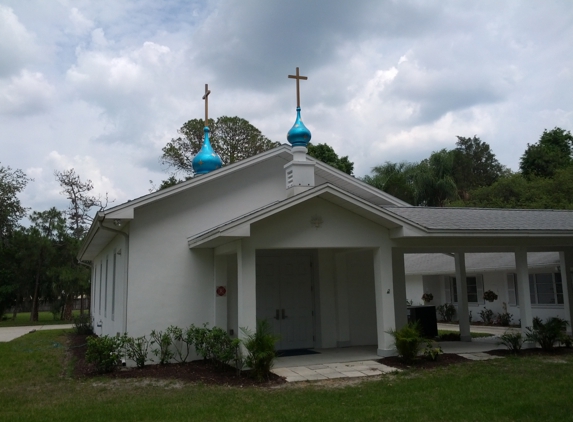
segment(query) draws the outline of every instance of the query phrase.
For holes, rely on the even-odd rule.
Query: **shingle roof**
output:
[[[455,271],[455,266],[454,257],[450,255],[435,253],[433,254],[405,254],[405,270],[407,275],[426,274],[453,274]],[[516,265],[515,260],[515,255],[512,253],[470,253],[465,254],[466,272],[481,272],[507,270],[515,270]],[[559,252],[535,252],[527,254],[529,268],[543,267],[559,265]]]
[[[573,211],[559,210],[527,210],[505,209],[459,208],[400,207],[385,207],[385,209],[401,217],[429,230],[518,230],[533,231],[554,230],[573,231]]]

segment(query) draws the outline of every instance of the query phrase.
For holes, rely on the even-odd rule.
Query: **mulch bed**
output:
[[[94,366],[85,361],[85,355],[87,347],[86,340],[88,336],[71,334],[68,337],[68,356],[74,359],[74,367],[73,376],[77,378],[88,378],[96,376],[103,376],[114,379],[132,379],[137,378],[170,379],[193,383],[199,383],[211,385],[220,385],[240,387],[248,386],[267,387],[273,387],[286,383],[285,379],[272,373],[268,381],[259,382],[248,376],[248,371],[243,372],[239,377],[234,368],[228,367],[221,369],[203,360],[184,363],[176,363],[164,365],[151,364],[140,369],[128,367],[122,367],[115,371],[108,374],[101,375],[96,372]]]
[[[406,369],[419,369],[424,370],[447,366],[471,361],[469,360],[458,355],[459,354],[443,353],[445,354],[440,354],[437,360],[433,361],[423,357],[416,358],[412,363],[407,364],[402,361],[402,359],[397,356],[386,357],[377,361],[380,363],[392,367],[405,370]]]

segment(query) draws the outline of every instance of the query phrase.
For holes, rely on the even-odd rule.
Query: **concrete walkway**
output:
[[[338,378],[353,378],[379,375],[399,371],[398,369],[379,363],[381,357],[377,355],[377,346],[372,346],[325,349],[315,349],[320,353],[315,354],[277,358],[272,372],[286,378],[287,382],[292,382],[322,380]],[[473,338],[471,342],[451,341],[439,343],[444,353],[454,353],[470,360],[487,360],[500,358],[486,353],[485,352],[505,347],[498,345],[499,336],[507,331],[519,331],[519,328],[481,326],[471,326],[471,332],[476,332],[492,334],[491,337]],[[438,330],[460,331],[457,324],[438,324]]]
[[[64,329],[68,329],[73,328],[73,324],[62,324],[58,325],[45,325],[31,326],[9,327],[0,327],[0,342],[7,342],[11,341],[28,333],[35,331],[43,330]]]

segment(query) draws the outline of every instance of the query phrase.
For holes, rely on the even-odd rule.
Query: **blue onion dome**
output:
[[[222,161],[218,154],[214,151],[210,143],[209,139],[209,135],[210,129],[206,126],[204,129],[204,141],[202,146],[200,150],[192,160],[192,166],[195,173],[199,175],[208,173],[214,170],[218,169],[222,167]]]
[[[300,114],[301,108],[297,106],[297,117],[293,127],[288,131],[287,138],[290,144],[294,147],[300,146],[305,148],[311,139],[311,132],[306,127],[302,121]]]

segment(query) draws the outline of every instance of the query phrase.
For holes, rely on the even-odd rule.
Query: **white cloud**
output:
[[[93,21],[85,17],[79,9],[73,6],[69,13],[69,19],[72,25],[71,32],[77,35],[82,35],[90,31],[94,25]]]
[[[22,24],[12,9],[0,4],[0,77],[6,77],[18,72],[23,67],[32,59],[37,51],[34,36]]]
[[[44,111],[50,106],[55,93],[55,88],[45,78],[40,72],[31,72],[27,70],[22,70],[18,76],[14,76],[8,80],[0,80],[0,114],[32,114]]]

